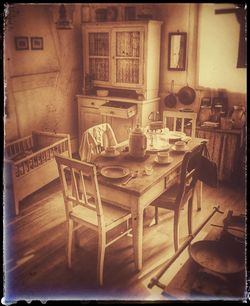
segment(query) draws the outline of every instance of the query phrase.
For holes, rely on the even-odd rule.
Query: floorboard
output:
[[[4,220],[4,273],[5,277],[4,296],[6,301],[31,300],[37,299],[42,300],[133,300],[143,301],[148,300],[154,301],[166,299],[158,288],[149,289],[147,286],[151,278],[155,276],[164,263],[174,254],[172,231],[173,213],[159,209],[159,224],[155,225],[152,221],[154,214],[154,207],[147,208],[144,218],[143,263],[143,269],[138,273],[134,271],[132,240],[128,235],[124,237],[107,249],[104,268],[104,285],[102,289],[98,288],[96,281],[97,247],[97,238],[91,230],[83,229],[81,233],[80,247],[74,247],[72,269],[67,269],[66,254],[66,238],[67,228],[63,200],[58,179],[24,200],[21,204],[19,217],[13,216],[13,202],[8,192],[6,198],[4,209],[5,216]],[[194,226],[197,227],[211,212],[214,206],[219,205],[225,216],[228,210],[232,209],[236,214],[245,213],[245,195],[243,189],[221,186],[215,189],[204,186],[202,209],[199,213],[194,209]],[[170,274],[162,278],[167,284],[178,275],[188,258],[188,254],[184,252]],[[181,212],[181,226],[180,231],[181,243],[187,238],[186,209]],[[197,239],[203,239],[211,229],[210,224],[198,234]],[[214,223],[218,222],[219,218],[216,214],[210,223]]]

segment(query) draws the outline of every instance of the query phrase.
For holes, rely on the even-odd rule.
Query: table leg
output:
[[[197,203],[197,211],[200,211],[201,209],[202,195],[203,183],[199,180],[198,179],[196,187]]]
[[[133,246],[134,250],[135,266],[136,270],[140,271],[142,268],[142,256],[143,228],[143,210],[141,211],[138,209],[134,209],[132,208],[131,212],[132,216],[132,220],[133,238]]]

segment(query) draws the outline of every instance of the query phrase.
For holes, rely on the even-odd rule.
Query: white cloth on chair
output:
[[[101,151],[105,150],[106,147],[111,146],[115,146],[117,145],[117,141],[113,131],[111,127],[108,123],[104,123],[90,128],[84,132],[82,136],[80,145],[79,150],[80,160],[90,162],[93,156],[101,153]]]

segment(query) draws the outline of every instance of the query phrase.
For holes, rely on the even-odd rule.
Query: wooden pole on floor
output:
[[[148,283],[148,288],[151,289],[155,286],[155,285],[164,290],[165,289],[165,285],[160,282],[159,280],[166,271],[175,261],[185,249],[191,242],[206,224],[213,216],[217,212],[222,214],[225,213],[219,210],[219,206],[213,208],[213,211],[207,218],[196,230],[192,235],[189,235],[189,236],[185,242],[182,245],[176,252],[169,260],[164,267],[160,270],[156,276],[151,279],[149,285]]]

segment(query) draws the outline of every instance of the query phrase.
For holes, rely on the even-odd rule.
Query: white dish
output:
[[[162,162],[159,161],[157,156],[156,155],[155,161],[156,163],[161,164],[170,164],[173,160],[174,159],[170,157],[170,158],[167,159],[169,160]]]
[[[176,145],[173,145],[172,150],[176,151],[177,152],[184,152],[189,150],[188,146],[186,145],[184,148],[180,149],[178,147],[178,149],[174,146]]]
[[[176,131],[170,131],[169,134],[169,139],[172,140],[179,140],[187,136],[186,135],[186,134],[182,132],[177,132],[179,131],[175,132]]]
[[[219,125],[219,123],[217,122],[206,121],[202,123],[204,124],[201,126],[206,127],[218,127]]]
[[[120,152],[119,151],[115,151],[114,153],[103,151],[101,152],[101,156],[108,157],[115,157],[120,155]]]
[[[170,150],[171,145],[169,144],[163,144],[165,145],[160,145],[153,147],[155,146],[151,147],[150,146],[149,144],[147,150],[148,152],[152,152],[167,151],[169,148]]]
[[[126,176],[130,173],[130,170],[127,168],[119,166],[105,166],[107,167],[103,167],[100,172],[101,174],[102,175],[107,178],[117,179],[122,178]]]

